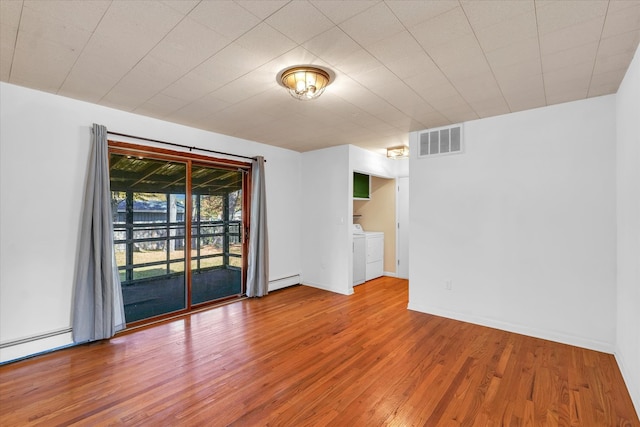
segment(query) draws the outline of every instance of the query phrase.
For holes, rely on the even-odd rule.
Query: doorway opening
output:
[[[250,164],[143,146],[110,141],[109,153],[115,256],[122,287],[126,322],[128,327],[191,311],[206,305],[241,296],[245,293],[247,231],[245,214],[248,210],[248,190]]]

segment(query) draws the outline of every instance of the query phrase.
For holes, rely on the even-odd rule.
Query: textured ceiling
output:
[[[564,0],[330,1],[264,1],[256,0],[216,1],[210,0],[142,1],[0,0],[0,79],[7,82],[186,125],[300,151],[350,143],[374,151],[407,142],[408,132],[616,92],[640,40],[640,0]],[[335,81],[318,100],[306,102],[295,100],[276,82],[275,75],[285,67],[300,64],[315,64],[330,68],[336,75]]]

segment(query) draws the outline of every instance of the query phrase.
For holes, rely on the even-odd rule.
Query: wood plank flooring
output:
[[[67,349],[0,367],[0,426],[42,425],[211,426],[459,426],[640,426],[639,422],[615,361],[610,355],[407,310],[407,281],[383,277],[357,287],[351,297],[302,286],[276,291],[264,298],[241,301],[121,335],[107,341]]]

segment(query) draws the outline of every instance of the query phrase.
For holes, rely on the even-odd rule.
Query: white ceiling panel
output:
[[[534,13],[534,2],[531,0],[513,1],[495,0],[484,0],[480,2],[476,0],[461,0],[461,4],[470,23],[476,31],[482,29],[493,26],[499,23],[512,21],[524,14],[530,15]]]
[[[410,28],[422,24],[451,10],[456,8],[460,5],[457,1],[445,0],[431,0],[427,2],[423,0],[408,0],[406,1],[388,1],[387,5],[400,20],[406,28]]]
[[[382,0],[358,0],[354,1],[332,0],[312,0],[311,3],[335,24],[339,24],[350,18],[363,12],[381,1]]]
[[[537,81],[529,82],[525,82],[519,87],[514,87],[507,90],[503,89],[504,96],[512,112],[530,109],[537,108],[547,105],[542,79],[540,75]]]
[[[215,1],[202,1],[189,13],[189,17],[232,40],[234,40],[258,24],[262,20],[251,13],[239,4],[232,1],[217,0]]]
[[[411,34],[407,31],[403,31],[373,44],[367,47],[367,50],[380,61],[390,67],[395,61],[406,58],[414,58],[424,53],[423,49]]]
[[[511,112],[510,108],[501,93],[500,95],[490,98],[470,100],[469,103],[474,112],[481,118],[491,117],[493,116],[505,114]]]
[[[537,36],[531,38],[514,42],[502,48],[485,52],[486,57],[492,69],[507,67],[515,64],[530,63],[540,58],[540,48]]]
[[[354,40],[361,45],[365,47],[370,46],[384,39],[395,35],[405,30],[405,28],[384,2],[380,2],[359,14],[343,22],[338,26]]]
[[[319,57],[321,57],[328,63],[335,65],[345,62],[356,52],[362,50],[362,47],[353,40],[343,31],[339,27],[334,27],[329,30],[317,36],[303,44],[306,49]]]
[[[301,44],[332,27],[333,23],[309,2],[303,0],[299,0],[289,3],[267,18],[265,22],[295,42]]]
[[[72,27],[80,30],[93,31],[102,18],[104,14],[111,4],[111,0],[95,0],[91,1],[77,0],[26,0],[24,3],[23,16],[26,16],[27,11],[34,12],[49,21],[54,21],[59,23],[65,27]]]
[[[589,96],[600,96],[616,92],[624,76],[626,69],[619,69],[607,72],[599,73],[593,75],[590,83]]]
[[[527,73],[522,73],[516,68],[512,68],[511,71],[505,71],[504,74],[497,74],[496,77],[497,82],[503,94],[506,96],[515,92],[521,93],[523,88],[539,88],[544,96],[542,74],[538,67],[538,73],[530,73],[528,69],[525,69]]]
[[[399,78],[406,82],[409,79],[415,76],[420,75],[424,77],[433,75],[442,76],[442,72],[429,56],[425,52],[421,52],[414,55],[402,57],[390,62],[384,62],[385,65]]]
[[[470,25],[466,16],[461,7],[456,7],[421,24],[410,28],[410,31],[425,50],[430,52],[432,48],[442,45],[450,43],[463,39],[464,36],[473,35],[473,30]]]
[[[235,44],[246,49],[260,59],[264,64],[273,58],[281,55],[288,51],[297,47],[297,44],[267,24],[263,23],[253,28],[235,41]]]
[[[640,41],[640,30],[636,30],[601,39],[599,43],[598,51],[598,55],[607,55],[625,52],[633,54]]]
[[[554,0],[536,0],[535,2],[539,33],[543,35],[580,24],[606,15],[609,1],[605,0],[564,0],[560,1]]]
[[[257,17],[264,20],[288,3],[288,0],[272,0],[268,1],[260,0],[238,0],[235,2]]]
[[[230,104],[216,98],[210,94],[200,98],[176,110],[166,117],[168,119],[180,121],[185,120],[200,120],[213,114],[228,108]]]
[[[623,2],[617,1],[612,3],[609,12],[607,14],[602,36],[604,38],[625,33],[631,31],[635,31],[640,30],[640,1],[628,2]],[[621,3],[629,7],[621,8],[617,8],[613,5]]]
[[[584,22],[552,32],[540,35],[540,49],[542,56],[547,55],[573,48],[589,43],[596,42],[601,39],[602,30],[604,22],[604,17],[600,17]]]
[[[159,118],[163,118],[185,106],[186,102],[160,93],[156,95],[140,106],[133,110],[134,113]]]
[[[437,1],[353,0],[270,0],[138,0],[134,1],[0,0],[0,80],[187,125],[302,151],[347,143],[378,151],[405,141],[410,131],[616,92],[640,40],[640,0],[447,0]],[[288,66],[314,64],[332,69],[335,79],[320,99],[309,102],[295,101],[276,81],[277,73]]]
[[[470,74],[483,73],[489,69],[485,54],[478,43],[476,38],[471,34],[462,37],[455,41],[439,45],[430,50],[430,55],[437,66],[447,74],[451,73],[452,77],[467,76]]]
[[[499,22],[491,26],[475,29],[474,30],[480,44],[485,51],[490,51],[504,47],[515,42],[537,37],[536,17],[535,12],[528,12],[514,17],[508,20]]]
[[[188,103],[192,102],[221,87],[223,83],[211,79],[192,71],[170,85],[163,90],[161,94],[182,100]]]
[[[136,94],[140,100],[139,105],[145,102],[156,94],[162,91],[181,77],[184,71],[176,65],[159,60],[150,55],[142,60],[113,87],[106,97],[107,100],[113,92],[125,92],[128,94]]]
[[[596,54],[598,50],[598,41],[588,43],[575,47],[542,56],[542,64],[544,73],[572,66],[576,66],[588,62],[594,63],[596,59]]]
[[[631,60],[633,56],[633,53],[627,52],[621,52],[621,53],[610,55],[600,55],[597,57],[593,71],[594,74],[599,74],[612,71],[619,70],[626,70],[627,65]]]
[[[468,102],[480,100],[491,99],[501,97],[501,93],[492,71],[483,73],[479,73],[462,80],[453,81],[453,84],[462,97]]]
[[[170,7],[183,14],[188,14],[191,10],[197,6],[200,0],[161,0],[162,3],[167,6]]]
[[[36,34],[24,32],[18,34],[11,71],[11,78],[18,84],[29,84],[34,88],[46,91],[57,92],[77,58],[78,52],[69,47],[47,39],[39,38]]]
[[[2,24],[0,27],[0,79],[3,81],[9,81],[15,46],[18,30],[20,23],[20,18],[22,10],[22,1],[6,2],[0,2],[0,15],[2,18]]]
[[[228,45],[232,40],[212,30],[208,27],[188,17],[186,17],[175,26],[158,44],[154,46],[150,53],[154,57],[165,62],[173,64],[185,70],[185,73],[197,66]]]
[[[159,42],[184,18],[183,14],[161,3],[154,1],[144,1],[140,0],[135,2],[117,1],[112,3],[95,30],[95,34],[104,36],[117,44],[117,48],[125,48],[132,45],[136,46],[138,51],[145,53]]]

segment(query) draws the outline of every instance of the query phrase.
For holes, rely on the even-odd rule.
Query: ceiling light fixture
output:
[[[405,158],[409,157],[409,147],[405,145],[399,145],[401,146],[396,146],[387,148],[387,157],[389,158],[396,159]]]
[[[301,100],[310,100],[319,97],[330,83],[331,79],[330,73],[320,68],[309,66],[297,66],[283,70],[278,75],[279,83],[287,89],[292,97]]]

